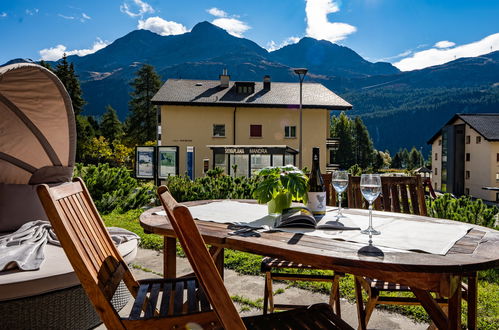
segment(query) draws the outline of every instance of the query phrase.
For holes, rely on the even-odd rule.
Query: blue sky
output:
[[[234,35],[247,38],[270,50],[292,43],[305,36],[329,40],[351,48],[370,61],[389,61],[402,70],[411,70],[442,63],[461,57],[475,56],[499,49],[499,0],[493,0],[302,0],[254,0],[250,1],[202,0],[173,1],[169,0],[100,0],[70,1],[0,0],[0,64],[13,58],[56,59],[64,53],[84,55],[96,51],[136,28],[144,28],[163,35],[186,33],[197,23],[206,20],[224,28]]]

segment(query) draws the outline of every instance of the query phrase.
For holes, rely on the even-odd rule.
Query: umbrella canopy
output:
[[[13,184],[24,184],[57,183],[70,181],[75,161],[76,141],[76,132],[74,115],[70,98],[65,88],[57,76],[47,69],[39,65],[27,63],[21,63],[0,67],[0,183]]]

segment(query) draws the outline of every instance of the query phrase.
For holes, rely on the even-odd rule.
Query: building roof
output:
[[[443,127],[450,125],[458,119],[462,120],[481,135],[488,141],[499,141],[499,113],[487,113],[483,114],[455,114]],[[431,144],[441,135],[442,129],[440,129],[426,144]]]
[[[220,86],[220,80],[195,80],[169,79],[161,88],[152,99],[152,104],[163,105],[192,105],[225,106],[266,107],[298,107],[300,94],[299,83],[293,83],[271,82],[271,89],[267,90],[263,88],[263,82],[255,82],[254,94],[237,94],[234,81],[229,82],[229,86],[224,88]],[[321,84],[317,83],[303,83],[303,108],[325,108],[331,110],[349,110],[353,106]]]

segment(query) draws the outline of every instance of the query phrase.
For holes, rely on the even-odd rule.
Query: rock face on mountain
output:
[[[264,75],[270,75],[273,81],[298,82],[292,67],[305,67],[309,69],[306,81],[320,82],[342,96],[355,107],[350,115],[360,115],[368,127],[377,148],[395,151],[400,147],[425,146],[425,141],[453,114],[459,112],[499,112],[499,51],[477,57],[459,59],[445,64],[408,72],[401,72],[391,64],[382,62],[371,63],[349,48],[326,41],[305,37],[295,44],[270,52],[248,39],[234,37],[222,29],[208,22],[200,22],[188,33],[172,36],[161,36],[146,30],[132,31],[96,53],[82,57],[69,55],[68,61],[73,62],[82,84],[83,95],[86,102],[84,114],[100,116],[109,104],[116,109],[122,120],[127,116],[131,80],[140,66],[145,63],[153,65],[164,81],[169,78],[198,79],[217,79],[223,69],[227,68],[232,80],[260,81]],[[403,122],[404,130],[398,130]],[[24,61],[17,59],[9,62]]]

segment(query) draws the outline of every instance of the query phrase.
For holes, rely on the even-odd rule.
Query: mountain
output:
[[[430,147],[425,142],[456,113],[499,113],[499,51],[475,57],[458,59],[445,64],[388,76],[380,76],[348,81],[344,79],[340,88],[337,83],[337,89],[342,91],[341,96],[354,105],[354,110],[350,114],[360,116],[368,128],[376,147],[380,149],[388,149],[392,154],[402,147],[420,146],[424,151],[429,151]]]
[[[445,64],[407,72],[401,72],[389,63],[367,61],[351,49],[326,41],[305,37],[295,44],[270,52],[248,39],[235,37],[208,22],[200,22],[188,33],[172,36],[161,36],[146,30],[132,31],[96,53],[81,57],[69,56],[68,61],[73,62],[81,81],[83,96],[87,103],[83,114],[100,116],[108,104],[114,107],[122,120],[127,116],[129,95],[131,91],[130,83],[139,67],[144,63],[153,65],[164,81],[169,78],[200,79],[217,79],[223,68],[227,68],[232,80],[260,81],[264,75],[270,75],[273,81],[298,82],[292,67],[308,67],[307,80],[321,83],[343,97],[355,107],[348,114],[363,118],[378,149],[394,152],[399,148],[416,146],[428,150],[426,142],[454,113],[499,112],[499,51],[476,57],[458,59]]]
[[[164,80],[171,78],[200,79],[217,79],[223,68],[227,68],[232,80],[246,80],[259,81],[267,73],[275,81],[294,82],[297,78],[291,68],[298,66],[300,58],[289,60],[285,59],[295,51],[290,45],[284,52],[269,52],[249,39],[234,37],[222,29],[208,22],[200,22],[188,33],[172,36],[161,36],[149,31],[141,30],[132,31],[96,53],[82,57],[70,55],[67,60],[73,62],[82,83],[82,88],[86,102],[84,113],[88,115],[101,115],[106,105],[110,104],[116,109],[121,119],[126,118],[130,88],[129,84],[140,64],[145,63],[153,65]],[[309,78],[319,82],[327,82],[333,74],[351,78],[358,77],[368,77],[374,74],[387,74],[399,71],[389,63],[370,63],[348,48],[336,45],[327,41],[319,41],[309,38],[303,38],[297,46],[301,54],[322,52],[322,62],[310,66]],[[308,65],[309,62],[300,62]]]
[[[305,67],[314,72],[329,76],[356,77],[362,77],[374,75],[381,75],[394,74],[400,72],[399,70],[390,64],[385,62],[372,63],[364,59],[350,48],[338,45],[325,40],[318,40],[306,37],[301,39],[298,43],[286,46],[271,53],[271,58],[276,62],[283,63],[295,67]]]

